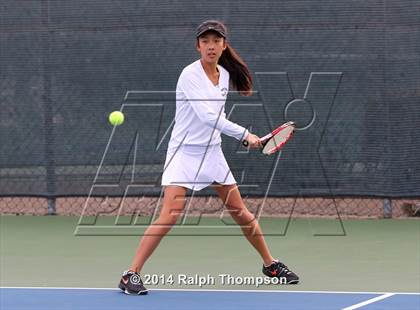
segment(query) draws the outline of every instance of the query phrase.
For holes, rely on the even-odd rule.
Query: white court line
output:
[[[203,292],[253,292],[276,293],[298,293],[321,294],[362,294],[385,295],[389,294],[408,295],[420,295],[420,293],[410,292],[363,292],[357,291],[353,292],[349,291],[307,291],[279,290],[251,290],[229,289],[177,289],[155,288],[150,288],[149,291],[179,291],[196,292],[194,291]],[[0,287],[0,289],[40,289],[73,290],[71,289],[78,290],[121,290],[117,288],[106,288],[76,287],[16,287],[6,286],[4,287]]]
[[[392,296],[396,294],[393,293],[388,293],[377,297],[369,299],[363,302],[358,303],[348,307],[341,309],[344,310],[352,310],[357,309],[364,306],[384,299]]]

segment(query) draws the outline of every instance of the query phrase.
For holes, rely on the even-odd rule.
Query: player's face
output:
[[[216,33],[211,31],[209,31],[200,36],[197,42],[197,51],[201,54],[201,58],[205,61],[209,63],[217,63],[223,51],[226,47],[225,39]]]

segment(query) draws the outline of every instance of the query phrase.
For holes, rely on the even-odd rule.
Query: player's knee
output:
[[[175,225],[178,219],[179,215],[179,213],[175,214],[163,214],[159,216],[158,220],[159,224],[166,225]]]
[[[232,217],[238,224],[243,225],[252,223],[255,219],[254,215],[245,207],[241,207],[243,208],[231,208],[229,211]]]
[[[226,207],[228,211],[231,215],[233,217],[238,217],[242,216],[248,212],[249,214],[249,212],[244,205],[227,205]]]

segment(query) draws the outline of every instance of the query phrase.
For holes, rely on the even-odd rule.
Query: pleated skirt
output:
[[[182,145],[173,147],[169,146],[167,152],[162,179],[161,186],[176,185],[181,186],[195,191],[199,191],[212,184],[217,183],[225,185],[236,184],[236,181],[231,172],[221,148],[221,144],[208,146]]]

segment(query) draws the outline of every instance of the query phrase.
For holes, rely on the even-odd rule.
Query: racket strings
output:
[[[292,127],[287,127],[282,130],[276,134],[270,139],[268,140],[263,149],[263,153],[266,154],[271,154],[273,153],[282,147],[290,138],[293,132],[294,128]]]

